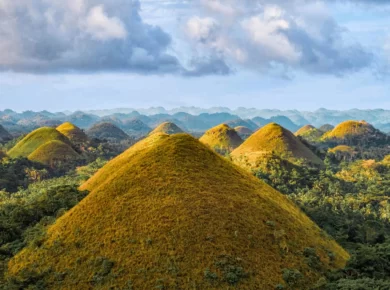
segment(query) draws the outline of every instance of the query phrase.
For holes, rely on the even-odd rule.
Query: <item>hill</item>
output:
[[[111,140],[117,142],[123,141],[124,140],[129,139],[129,136],[122,130],[115,125],[111,123],[107,123],[106,122],[102,123],[96,124],[86,131],[87,136],[91,138],[94,138],[102,140]]]
[[[1,124],[0,126],[0,143],[4,143],[9,141],[12,140],[13,137],[12,136]]]
[[[180,128],[175,124],[171,122],[165,122],[159,125],[151,132],[148,134],[150,135],[158,133],[173,134],[183,133],[183,130]]]
[[[87,136],[84,132],[84,131],[79,128],[71,123],[67,122],[65,122],[56,128],[57,130],[73,142],[76,143],[84,143],[88,141],[89,140]]]
[[[234,128],[235,130],[238,134],[243,140],[247,139],[249,136],[253,134],[253,131],[246,127],[242,126],[239,126]]]
[[[388,136],[375,128],[370,124],[364,121],[345,121],[337,126],[331,131],[330,131],[323,136],[321,140],[331,142],[338,144],[353,145],[360,145],[364,146],[373,145],[382,145],[387,144],[390,140],[389,136]]]
[[[50,141],[42,145],[32,153],[28,157],[29,160],[41,163],[51,167],[56,168],[59,166],[64,166],[65,164],[69,165],[71,163],[76,161],[80,159],[80,155],[69,145],[60,141],[54,140],[55,141]]]
[[[322,166],[323,164],[322,160],[318,157],[295,136],[290,131],[275,123],[271,123],[260,129],[252,135],[239,147],[233,151],[231,155],[234,160],[239,163],[242,161],[253,166],[256,164],[258,159],[270,153],[288,160],[295,161],[299,159],[305,162],[313,165]]]
[[[122,129],[123,128],[124,129],[126,133],[133,137],[140,138],[138,137],[146,136],[151,130],[152,129],[148,126],[141,120],[137,118],[133,118],[133,119],[123,121]]]
[[[307,289],[321,278],[321,270],[343,267],[349,255],[330,238],[325,236],[317,226],[296,206],[287,198],[267,185],[213,152],[191,136],[184,134],[169,135],[163,134],[153,134],[111,161],[94,175],[81,189],[89,190],[90,194],[75,207],[60,218],[49,229],[45,238],[40,246],[30,245],[9,262],[8,278],[18,279],[26,273],[34,272],[41,288],[58,289],[101,289],[275,289],[276,285],[290,283],[301,289]]]
[[[68,138],[53,128],[47,127],[42,127],[32,132],[25,137],[14,146],[8,153],[9,156],[13,158],[22,157],[27,157],[37,149],[41,146],[48,142],[53,141],[60,141],[66,144],[71,145],[71,144]]]
[[[330,131],[334,129],[334,126],[329,124],[324,124],[326,125],[323,125],[320,127],[319,128],[320,131],[325,132],[325,133]]]
[[[320,141],[320,139],[324,133],[320,130],[311,125],[305,125],[297,131],[296,130],[295,136],[301,137],[306,140],[310,142],[313,142]]]
[[[247,119],[249,120],[235,119],[237,120],[233,120],[225,123],[229,126],[232,127],[232,128],[241,126],[246,127],[253,131],[255,131],[259,129],[259,126],[251,120]]]
[[[229,153],[240,145],[241,145],[243,141],[236,131],[225,124],[221,124],[207,131],[199,140],[201,142],[217,152],[222,154]]]

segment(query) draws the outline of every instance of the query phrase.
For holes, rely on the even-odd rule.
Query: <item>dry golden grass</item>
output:
[[[158,133],[173,134],[183,133],[184,131],[175,124],[171,122],[164,122],[158,126],[152,131],[148,134],[151,135]]]
[[[282,272],[283,268],[298,269],[304,276],[296,289],[309,289],[322,275],[307,264],[303,251],[308,247],[314,247],[325,269],[342,268],[349,256],[336,242],[328,237],[286,197],[209,149],[191,136],[184,134],[169,135],[155,134],[137,144],[110,162],[80,188],[92,191],[87,197],[50,227],[43,245],[38,248],[26,248],[10,261],[8,277],[20,274],[25,270],[35,270],[41,272],[51,269],[46,281],[51,289],[125,289],[126,285],[132,285],[133,289],[274,289],[277,284],[283,283]],[[335,255],[334,262],[330,258],[330,252]],[[237,281],[235,286],[228,282]]]
[[[292,161],[301,159],[308,163],[319,166],[323,166],[322,160],[317,156],[296,137],[296,136],[286,129],[275,123],[271,123],[260,129],[251,136],[239,147],[232,152],[231,156],[237,163],[245,162],[249,164],[254,164],[258,163],[258,158],[262,158],[271,154],[275,156],[278,156]]]
[[[204,144],[208,146],[212,149],[220,153],[226,153],[230,152],[239,146],[243,143],[243,141],[236,131],[225,124],[221,124],[207,131],[199,140]]]
[[[57,131],[58,131],[70,139],[72,142],[77,143],[83,143],[88,141],[88,138],[86,134],[79,128],[73,124],[69,122],[66,122],[61,125],[57,127]]]
[[[340,145],[333,148],[330,148],[328,151],[331,153],[337,153],[339,152],[353,154],[355,153],[355,151],[352,147],[344,145]]]
[[[70,146],[60,141],[54,140],[56,141],[50,141],[42,145],[32,153],[28,157],[29,160],[41,163],[50,166],[54,166],[54,164],[58,164],[59,162],[63,163],[80,159],[80,155]]]
[[[71,145],[69,139],[54,128],[47,127],[43,127],[34,131],[29,134],[14,146],[8,153],[9,156],[13,158],[20,157],[27,157],[42,145],[50,141],[54,141],[55,140],[60,141],[66,144]]]
[[[331,131],[325,134],[322,138],[323,140],[336,139],[344,139],[350,137],[356,137],[368,135],[376,133],[375,132],[375,128],[371,125],[368,123],[364,121],[345,121],[337,126]]]

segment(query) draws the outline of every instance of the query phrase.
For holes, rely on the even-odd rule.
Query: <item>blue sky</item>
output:
[[[390,54],[390,1],[362,1],[248,0],[195,0],[191,1],[177,0],[132,0],[85,0],[53,1],[33,0],[27,5],[23,0],[0,0],[0,109],[11,108],[18,111],[47,109],[55,111],[125,107],[139,107],[162,106],[169,108],[181,106],[197,106],[204,107],[219,106],[314,110],[321,107],[336,109],[363,108],[390,108],[389,80]]]

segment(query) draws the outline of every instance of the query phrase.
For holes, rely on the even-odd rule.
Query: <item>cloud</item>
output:
[[[200,7],[198,15],[191,17],[186,24],[187,37],[193,42],[198,54],[205,55],[216,55],[218,59],[235,67],[265,72],[276,69],[284,71],[291,70],[300,70],[310,73],[341,75],[357,71],[370,66],[373,59],[373,55],[358,43],[350,40],[348,31],[339,26],[329,14],[325,2],[318,1],[311,3],[301,0],[290,1],[228,0],[198,0]]]
[[[41,73],[74,71],[83,72],[106,71],[133,71],[139,73],[179,73],[183,69],[176,57],[170,52],[171,37],[159,27],[149,25],[143,22],[139,14],[140,4],[138,0],[70,0],[66,1],[58,0],[0,0],[0,69],[25,72]]]

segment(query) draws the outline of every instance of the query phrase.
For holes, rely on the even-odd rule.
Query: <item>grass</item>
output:
[[[257,159],[266,156],[270,154],[286,158],[293,161],[296,160],[303,160],[308,163],[319,166],[323,166],[322,160],[317,156],[296,137],[290,131],[275,123],[271,123],[260,129],[252,135],[239,147],[233,151],[231,155],[233,159],[237,161],[245,159],[249,163],[253,164],[257,163]]]
[[[345,139],[352,136],[357,137],[367,135],[374,134],[376,130],[373,126],[368,123],[364,121],[355,121],[349,120],[351,121],[347,121],[343,122],[327,133],[322,137],[323,140],[334,139]]]
[[[28,157],[29,160],[41,163],[46,165],[51,166],[56,163],[60,162],[62,163],[71,161],[75,161],[80,159],[80,155],[75,151],[74,151],[72,147],[67,144],[60,141],[54,140],[55,141],[50,141],[42,145],[32,153]]]
[[[158,126],[151,132],[148,134],[150,135],[158,133],[173,134],[183,133],[184,131],[175,124],[171,122],[164,122]]]
[[[95,125],[88,130],[87,131],[87,135],[92,138],[95,138],[103,140],[106,139],[111,139],[119,141],[121,141],[129,139],[129,136],[122,130],[116,126],[114,124],[105,122],[106,123],[100,123]]]
[[[45,274],[45,283],[51,289],[90,289],[95,286],[105,289],[190,289],[273,289],[279,284],[285,284],[282,269],[297,269],[302,274],[300,289],[307,289],[322,277],[322,273],[309,267],[303,252],[309,247],[314,249],[325,269],[342,268],[349,256],[337,243],[324,235],[320,229],[286,197],[217,154],[187,134],[154,134],[135,145],[103,167],[80,188],[91,191],[89,195],[50,227],[42,246],[26,248],[10,261],[7,278],[18,277],[24,273],[34,271],[38,275]],[[329,258],[329,251],[334,253],[334,260]]]
[[[354,154],[355,152],[355,151],[352,147],[344,145],[339,145],[333,148],[330,148],[328,151],[331,153],[345,153]]]
[[[44,144],[48,142],[57,140],[69,145],[71,145],[70,140],[65,136],[55,129],[48,127],[43,127],[34,131],[29,134],[19,142],[9,151],[8,150],[8,155],[13,158],[22,157],[27,157],[37,149]]]
[[[310,142],[313,142],[320,141],[320,139],[324,134],[325,133],[311,125],[306,125],[299,129],[295,134],[295,136],[297,136],[301,137],[306,140]]]
[[[88,138],[84,131],[79,128],[73,124],[69,122],[66,122],[61,125],[57,127],[57,130],[65,136],[69,138],[72,142],[77,143],[83,143],[88,141]]]
[[[207,131],[199,140],[204,144],[208,146],[212,149],[220,153],[225,153],[230,152],[236,148],[243,143],[243,141],[236,131],[225,124],[221,124]]]

